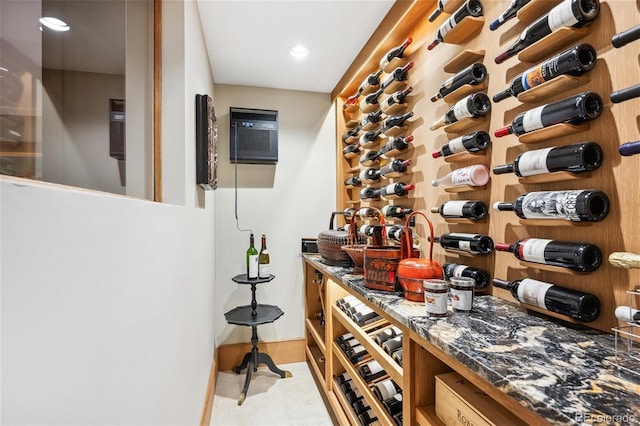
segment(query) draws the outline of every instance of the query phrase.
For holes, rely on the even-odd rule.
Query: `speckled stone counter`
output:
[[[624,369],[628,368],[640,372],[640,362],[631,359],[624,353],[615,360],[614,339],[612,335],[590,330],[577,330],[551,320],[529,314],[517,305],[489,295],[475,297],[473,312],[469,314],[450,311],[448,317],[440,319],[427,318],[423,304],[405,300],[402,295],[372,290],[365,287],[362,275],[352,275],[349,268],[333,267],[321,263],[319,255],[304,254],[304,258],[315,267],[381,308],[384,312],[484,378],[490,383],[553,424],[640,424],[640,376]]]

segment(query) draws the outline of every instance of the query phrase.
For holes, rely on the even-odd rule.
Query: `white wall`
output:
[[[190,80],[165,79],[165,87],[177,87],[182,96],[175,98],[164,97],[164,106],[178,110],[178,115],[165,117],[162,128],[177,131],[177,139],[164,134],[163,145],[167,150],[184,151],[178,158],[163,156],[166,165],[179,160],[179,184],[169,188],[185,201],[180,205],[161,204],[131,198],[9,178],[0,178],[0,319],[1,325],[0,424],[92,425],[99,424],[179,425],[199,423],[214,350],[215,325],[220,321],[214,309],[216,241],[214,206],[216,194],[195,189],[195,178],[189,170],[194,161],[191,147],[195,144],[191,123],[195,122],[191,105],[195,92],[214,94],[210,67],[201,65],[206,55],[195,1],[163,2],[177,14],[164,23],[167,34],[183,33],[183,45],[165,53],[174,71]],[[191,199],[198,198],[198,207]]]
[[[239,165],[238,213],[240,228],[251,228],[256,235],[256,242],[259,250],[260,234],[266,233],[272,271],[276,278],[270,283],[258,286],[257,302],[278,305],[286,314],[274,323],[260,326],[258,332],[260,339],[266,341],[295,339],[304,337],[304,306],[302,294],[302,266],[300,251],[302,237],[315,237],[321,231],[327,229],[331,211],[335,208],[335,113],[328,94],[225,85],[215,85],[215,100],[219,123],[220,188],[216,192],[216,296],[215,300],[216,322],[216,341],[217,345],[250,341],[250,328],[227,325],[222,314],[236,306],[249,304],[250,300],[249,286],[239,286],[231,281],[231,277],[245,272],[245,254],[249,241],[249,233],[237,231],[234,208],[234,169],[229,160],[229,107],[240,107],[279,110],[279,160],[276,166],[252,165]]]

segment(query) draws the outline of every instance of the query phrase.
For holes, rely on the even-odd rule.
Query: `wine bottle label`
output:
[[[571,27],[579,22],[577,18],[574,15],[572,8],[572,1],[565,0],[560,4],[551,10],[548,15],[548,25],[551,31],[552,32],[561,27],[566,26]]]
[[[357,341],[357,339],[352,339],[342,343],[346,346],[349,347],[353,347],[361,345],[360,342]]]
[[[390,380],[385,380],[381,382],[380,382],[376,385],[378,389],[379,390],[383,401],[392,397],[397,393],[394,385],[392,381],[389,379]]]
[[[545,239],[529,238],[522,245],[521,243],[518,251],[520,256],[523,260],[538,263],[545,264],[545,258],[544,253],[547,246],[552,240]]]
[[[444,204],[442,210],[442,216],[452,216],[459,217],[463,216],[463,208],[467,201],[463,200],[456,201],[449,201]]]
[[[468,105],[468,101],[467,103],[468,98],[465,98],[455,104],[453,110],[454,116],[455,116],[457,120],[461,120],[463,118],[469,117],[473,117],[473,115],[469,110]]]
[[[370,374],[370,375],[374,375],[382,371],[383,371],[383,369],[381,365],[376,361],[373,361],[367,364],[369,368]]]
[[[547,159],[549,152],[554,148],[541,149],[540,150],[528,151],[522,154],[518,162],[518,167],[519,173],[523,176],[528,176],[541,174],[549,172],[547,165]]]
[[[524,90],[528,90],[545,82],[558,74],[558,60],[557,57],[539,66],[537,66],[526,71],[522,74],[521,81]]]
[[[521,280],[517,290],[518,298],[521,302],[525,303],[545,309],[547,309],[545,301],[545,295],[549,288],[554,285],[529,278],[526,278]]]
[[[258,277],[259,265],[258,255],[250,255],[249,258],[249,266],[248,277],[251,278],[256,278]]]
[[[457,169],[452,172],[451,177],[452,184],[455,186],[466,185],[473,185],[472,178],[470,173],[471,169],[470,167],[464,167],[466,168]]]
[[[264,278],[265,278],[269,277],[271,273],[270,270],[270,264],[268,263],[264,264],[259,264],[259,269],[258,271],[259,277]]]
[[[388,86],[393,82],[395,78],[392,72],[390,75],[389,75],[382,81],[381,86],[386,88]]]
[[[452,277],[462,277],[463,272],[467,269],[470,268],[466,265],[457,265],[453,270]]]
[[[467,251],[471,250],[471,243],[468,241],[459,241],[458,244],[459,249]]]
[[[357,345],[352,347],[352,355],[360,355],[365,352],[366,352],[366,348],[363,346],[359,344]]]
[[[581,221],[576,207],[577,199],[583,192],[582,190],[570,190],[568,191],[532,192],[525,195],[522,202],[522,212],[525,218],[531,218],[550,219],[561,218],[573,221]]]
[[[439,29],[440,36],[444,39],[445,35],[455,27],[456,23],[454,17],[452,16],[446,21],[445,21]]]
[[[530,110],[525,113],[522,120],[522,125],[525,132],[533,131],[544,127],[542,120],[542,112],[545,106],[544,105]]]
[[[466,151],[466,150],[463,144],[463,136],[450,140],[447,144],[450,152],[453,154],[462,152]]]

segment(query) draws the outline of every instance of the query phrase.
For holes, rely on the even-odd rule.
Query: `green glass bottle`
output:
[[[258,252],[254,245],[254,235],[252,232],[250,235],[250,245],[246,252],[246,256],[247,274],[248,279],[258,279]]]

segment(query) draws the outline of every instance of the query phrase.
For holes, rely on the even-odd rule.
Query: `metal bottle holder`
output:
[[[624,326],[611,328],[615,334],[615,362],[616,366],[637,375],[640,375],[640,371],[625,365],[625,359],[628,358],[636,361],[640,361],[640,323],[631,321]],[[629,300],[628,306],[630,310],[635,307],[634,298],[640,298],[640,290],[628,290]]]

